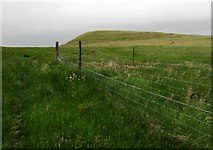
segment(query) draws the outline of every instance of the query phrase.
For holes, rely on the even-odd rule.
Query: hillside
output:
[[[93,32],[88,32],[81,35],[72,40],[62,46],[65,47],[75,46],[77,45],[79,40],[83,41],[84,46],[91,46],[95,47],[104,46],[145,46],[151,45],[160,46],[170,45],[179,46],[205,46],[210,47],[211,45],[211,40],[210,36],[193,35],[187,34],[161,33],[163,32],[143,32],[123,31],[91,31]]]

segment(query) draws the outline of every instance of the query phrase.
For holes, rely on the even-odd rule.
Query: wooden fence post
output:
[[[82,61],[81,58],[81,53],[82,55],[81,48],[81,41],[79,41],[79,69],[81,69],[81,64],[82,66],[81,61]]]
[[[134,65],[134,48],[133,46],[132,55],[132,62]]]
[[[58,60],[59,52],[59,43],[60,42],[56,41],[55,50],[56,48],[56,60]]]

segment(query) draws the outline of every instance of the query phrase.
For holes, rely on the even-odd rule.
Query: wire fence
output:
[[[134,111],[138,111],[142,115],[150,119],[154,124],[159,125],[162,131],[173,136],[178,138],[183,141],[191,138],[190,145],[197,144],[201,147],[212,147],[212,137],[211,133],[212,127],[212,114],[210,102],[202,101],[195,101],[191,103],[185,101],[188,90],[185,85],[189,85],[199,90],[201,89],[207,93],[211,91],[211,86],[204,84],[209,82],[207,78],[204,78],[208,81],[203,82],[199,81],[199,82],[182,78],[176,78],[172,75],[185,74],[190,74],[191,77],[195,74],[202,76],[210,76],[211,74],[194,71],[195,70],[189,71],[173,70],[170,76],[163,76],[146,70],[151,69],[155,69],[167,73],[166,71],[171,71],[169,67],[156,66],[158,65],[179,66],[181,64],[168,64],[158,63],[151,65],[146,65],[134,66],[134,70],[140,67],[146,68],[144,72],[140,72],[140,76],[142,76],[144,85],[139,86],[140,82],[137,85],[130,81],[131,77],[126,80],[122,80],[123,77],[117,78],[105,75],[88,64],[93,61],[82,62],[82,66],[79,68],[79,60],[76,58],[77,52],[71,57],[65,57],[58,54],[57,59],[63,64],[69,67],[79,70],[80,74],[84,74],[99,84],[98,90],[105,92],[106,97],[115,101],[119,101],[127,106],[132,107]],[[70,137],[66,137],[65,130],[62,123],[56,123],[60,117],[57,112],[63,112],[63,105],[65,104],[60,101],[53,111],[51,118],[45,118],[45,109],[41,115],[43,120],[48,120],[49,128],[41,128],[42,124],[42,120],[35,125],[30,121],[26,123],[30,131],[23,133],[17,133],[16,129],[13,131],[19,136],[24,135],[28,142],[23,144],[29,147],[25,148],[32,148],[30,142],[33,141],[38,144],[38,148],[51,147],[69,147],[70,145],[66,143],[65,139],[69,140]],[[50,138],[51,133],[57,135],[57,142]],[[10,125],[4,125],[3,131],[9,131]],[[50,143],[61,143],[65,142],[65,145],[50,145]],[[22,146],[16,145],[16,148],[22,148]],[[65,105],[72,105],[71,101]],[[212,96],[208,95],[208,101]],[[180,67],[186,68],[186,66],[182,66]],[[124,69],[126,64],[123,64]],[[177,82],[179,86],[176,86]],[[11,141],[15,143],[17,141]],[[33,135],[28,135],[29,133]]]
[[[96,69],[103,70],[98,68],[101,68],[99,67],[93,67],[96,65],[96,66],[100,66],[103,68],[111,70],[124,70],[119,72],[122,74],[128,74],[128,76],[127,75],[117,79],[121,80],[125,80],[122,78],[127,78],[129,79],[124,81],[126,82],[126,81],[130,84],[136,85],[139,87],[148,88],[152,91],[154,90],[162,95],[169,94],[173,97],[178,97],[178,101],[180,99],[184,100],[188,99],[192,99],[193,95],[197,96],[199,100],[199,103],[201,103],[205,105],[210,106],[211,81],[211,78],[206,76],[208,74],[206,73],[201,72],[203,71],[198,70],[198,74],[194,72],[194,74],[190,72],[190,76],[184,69],[184,71],[175,68],[169,69],[168,70],[166,66],[163,68],[162,66],[159,71],[158,68],[154,67],[141,67],[145,65],[137,64],[136,66],[122,65],[121,66],[123,67],[118,67],[116,66],[120,66],[120,63],[113,66],[111,68],[106,65],[106,61],[104,65],[104,63],[99,63],[94,65],[86,62],[84,66],[87,66],[91,68]],[[142,82],[134,82],[134,81],[137,77],[137,80],[141,80]],[[129,77],[128,78],[129,74],[134,74],[131,76]],[[136,76],[139,76],[143,78],[139,78]],[[147,86],[147,84],[153,86]],[[139,84],[141,83],[146,83],[144,84]],[[134,73],[137,72],[137,74]],[[130,82],[133,81],[132,83]],[[165,89],[163,90],[160,89]]]
[[[136,110],[141,112],[142,114],[147,116],[151,119],[157,124],[161,125],[163,131],[168,132],[172,134],[181,136],[184,141],[184,138],[190,138],[194,141],[190,144],[198,143],[208,148],[211,144],[211,116],[212,114],[210,110],[210,104],[205,105],[201,106],[194,105],[181,101],[175,99],[171,97],[166,96],[148,89],[135,86],[107,76],[100,73],[94,70],[84,66],[81,66],[80,72],[87,75],[92,78],[98,82],[102,84],[100,90],[105,90],[107,96],[115,100],[121,99],[120,100],[128,105],[134,105]],[[64,64],[71,67],[79,68],[78,64],[67,59],[59,55],[59,60]]]

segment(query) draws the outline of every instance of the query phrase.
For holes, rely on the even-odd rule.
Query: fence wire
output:
[[[176,134],[183,136],[192,138],[193,140],[192,144],[195,143],[199,143],[205,146],[210,146],[211,142],[211,122],[207,118],[211,117],[212,112],[204,108],[191,105],[157,93],[147,89],[139,87],[111,78],[96,71],[83,66],[82,65],[80,70],[83,74],[87,75],[95,80],[101,84],[100,90],[105,90],[106,94],[107,95],[116,100],[119,100],[126,103],[129,105],[133,102],[136,109],[149,116],[159,124],[162,125],[163,130]],[[67,60],[63,57],[58,58],[62,63],[67,65],[67,66],[79,68],[77,64]]]

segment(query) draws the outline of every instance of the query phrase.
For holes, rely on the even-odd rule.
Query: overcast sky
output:
[[[48,1],[42,2],[35,2],[16,2],[8,0],[7,2],[2,3],[2,40],[4,46],[53,46],[55,41],[58,40],[62,44],[85,32],[96,30],[120,30],[143,31],[158,31],[163,32],[186,33],[209,35],[211,34],[211,0],[71,0],[67,1],[63,0],[52,2]]]

